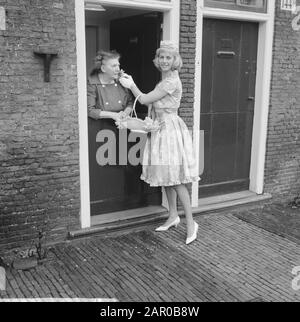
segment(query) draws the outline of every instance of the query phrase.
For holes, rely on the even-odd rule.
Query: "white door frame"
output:
[[[87,105],[86,66],[85,15],[84,0],[75,0],[76,41],[77,59],[78,95],[78,114],[79,120],[80,170],[80,195],[81,199],[80,216],[80,224],[82,229],[91,227],[90,200],[89,168],[88,137],[88,122]],[[163,12],[164,18],[163,39],[167,40],[171,40],[179,45],[180,17],[180,0],[172,0],[168,2],[152,0],[145,0],[141,1],[133,0],[101,0],[100,3],[105,6],[113,6],[123,8],[132,8]],[[165,197],[163,194],[163,204],[165,204]]]
[[[196,41],[196,60],[195,83],[194,118],[194,130],[195,148],[199,146],[200,138],[199,134],[200,126],[201,94],[202,58],[203,20],[206,18],[227,19],[231,20],[259,22],[258,50],[257,65],[256,88],[252,144],[250,173],[250,185],[249,190],[258,194],[262,194],[264,189],[264,176],[266,152],[266,147],[270,94],[271,74],[272,68],[273,46],[274,27],[275,17],[275,0],[268,1],[268,13],[259,13],[204,7],[204,0],[197,0],[197,18]],[[198,182],[193,185],[193,206],[198,206]],[[195,150],[199,152],[199,147]],[[199,160],[199,154],[197,159]]]

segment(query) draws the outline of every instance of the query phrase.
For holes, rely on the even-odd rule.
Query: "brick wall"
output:
[[[271,95],[269,121],[265,179],[265,191],[272,193],[274,197],[288,200],[300,193],[300,87],[300,31],[293,30],[292,25],[292,21],[297,15],[280,10],[280,1],[276,1],[277,5],[275,27],[274,51],[271,90]],[[300,5],[300,1],[298,0],[298,5]]]
[[[181,10],[180,33],[180,51],[183,61],[183,67],[181,71],[180,76],[182,81],[183,89],[183,95],[179,112],[180,116],[184,119],[187,125],[191,129],[193,126],[193,115],[194,93],[195,71],[196,40],[196,25],[197,15],[196,0],[181,0]]]
[[[78,112],[76,72],[75,26],[74,0],[52,0],[48,1],[38,0],[0,0],[0,6],[6,9],[6,30],[0,32],[0,154],[0,250],[29,244],[39,228],[47,221],[48,237],[50,241],[64,239],[68,227],[77,227],[79,219],[80,189],[79,180]],[[51,79],[49,83],[44,82],[44,68],[42,59],[35,57],[34,52],[40,46],[46,46],[48,50],[58,50],[58,56],[51,65]]]

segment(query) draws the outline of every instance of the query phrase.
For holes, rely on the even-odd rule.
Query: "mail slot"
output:
[[[236,55],[235,52],[231,51],[218,51],[217,54],[219,57],[234,57]]]

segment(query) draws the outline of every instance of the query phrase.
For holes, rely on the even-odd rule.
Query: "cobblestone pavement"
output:
[[[283,207],[267,205],[254,208],[242,208],[195,216],[195,220],[199,223],[198,239],[187,247],[185,243],[185,225],[184,221],[176,228],[160,233],[154,231],[155,226],[141,227],[134,230],[95,236],[54,246],[47,261],[28,271],[19,271],[7,268],[6,291],[0,292],[0,299],[16,298],[69,298],[110,299],[118,301],[139,302],[155,301],[160,302],[169,302],[264,301],[291,301],[296,302],[300,300],[300,291],[293,290],[292,281],[295,277],[292,273],[293,268],[300,265],[300,251],[299,247],[300,235],[299,228],[300,218],[299,209],[290,211],[288,217]],[[283,223],[294,224],[288,229]]]
[[[232,212],[235,216],[245,221],[281,236],[282,236],[295,242],[296,243],[300,244],[300,208],[293,208],[279,204],[267,203],[258,207],[254,207],[251,209],[247,209],[247,211],[241,211],[237,210]]]

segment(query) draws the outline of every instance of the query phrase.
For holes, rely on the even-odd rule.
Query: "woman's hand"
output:
[[[119,120],[119,113],[115,112],[105,111],[101,111],[100,118],[101,119],[105,119],[109,118],[114,120],[117,121]]]
[[[122,86],[126,88],[130,89],[133,84],[134,86],[134,83],[133,78],[129,75],[124,73],[122,77],[119,80]]]
[[[118,119],[115,121],[120,121],[124,120],[128,118],[129,114],[124,111],[122,111],[118,113]]]
[[[131,106],[127,107],[126,108],[124,111],[126,114],[128,118],[131,114],[133,109],[133,107],[129,107]]]

